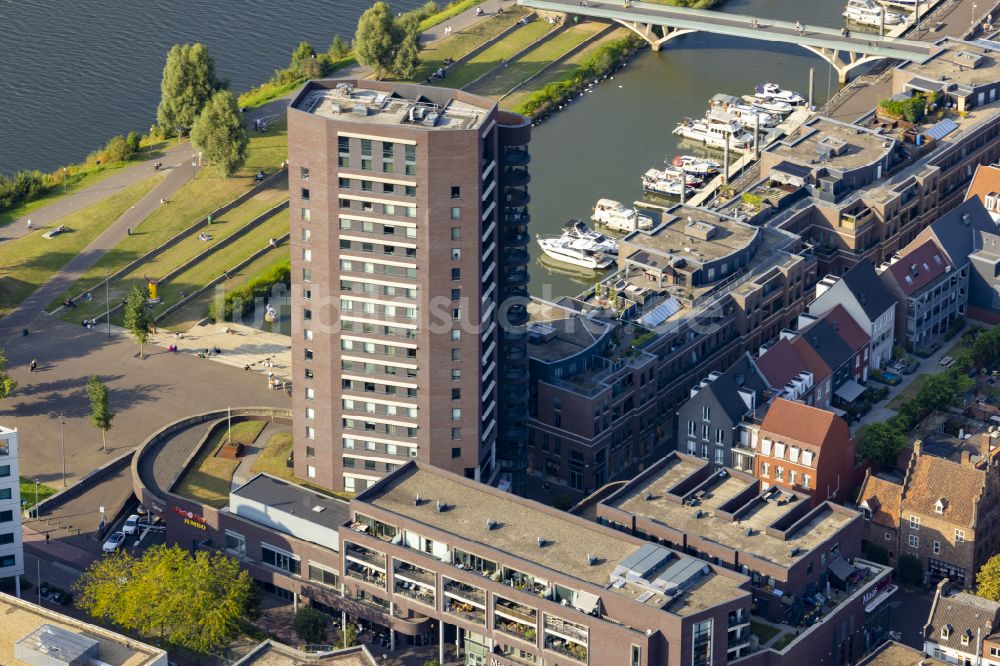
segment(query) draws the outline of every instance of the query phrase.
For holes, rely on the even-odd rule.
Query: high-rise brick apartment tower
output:
[[[526,348],[528,155],[530,124],[521,116],[500,111],[492,100],[444,88],[370,81],[328,80],[309,82],[291,104],[288,117],[291,230],[294,441],[294,473],[332,490],[360,491],[411,458],[520,492],[526,467],[528,372]]]

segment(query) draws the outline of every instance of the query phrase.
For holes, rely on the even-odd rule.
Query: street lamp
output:
[[[106,289],[106,310],[107,330],[107,334],[110,339],[111,336],[110,306],[109,295],[109,272],[106,267],[105,283]]]
[[[34,481],[35,495],[34,512],[36,520],[38,517],[38,492],[39,482],[37,478],[35,478]]]
[[[64,195],[67,191],[68,184],[67,181],[67,167],[64,166],[63,169],[64,192]]]
[[[64,489],[66,486],[66,469],[65,446],[64,428],[65,420],[63,415],[60,415],[61,437],[61,450],[62,472],[62,485]]]

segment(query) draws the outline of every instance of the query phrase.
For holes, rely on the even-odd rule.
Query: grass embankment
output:
[[[504,107],[527,116],[538,117],[548,114],[565,100],[584,88],[591,81],[613,70],[625,62],[631,53],[645,43],[623,28],[594,43],[555,67],[523,89],[504,100]]]
[[[431,84],[454,88],[462,88],[501,64],[557,27],[542,20],[535,20],[514,31],[502,40],[491,46],[449,73],[445,79],[434,79]]]
[[[274,434],[256,458],[251,468],[251,474],[265,473],[320,493],[346,499],[353,497],[352,493],[333,491],[316,486],[294,476],[292,468],[287,466],[286,462],[292,451],[293,442],[291,433],[279,432]]]
[[[182,496],[219,508],[227,505],[232,483],[233,476],[241,461],[237,459],[222,458],[217,455],[227,438],[228,432],[225,427],[218,427],[207,441],[187,472],[180,481],[174,492]],[[232,426],[233,441],[247,445],[254,443],[267,423],[262,421],[245,421]]]
[[[422,20],[419,27],[421,31],[425,31],[448,20],[461,13],[482,3],[485,0],[460,0],[450,3],[442,10]]]
[[[500,97],[539,72],[547,65],[605,28],[607,24],[592,22],[586,22],[570,26],[566,30],[550,39],[485,79],[468,88],[469,92],[494,97]]]
[[[913,381],[901,390],[886,406],[887,408],[895,411],[899,411],[905,403],[916,398],[928,376],[927,374],[920,374],[913,378]]]
[[[36,503],[36,485],[33,479],[19,476],[20,494],[24,508],[28,508],[33,507]],[[40,482],[37,486],[37,502],[40,502],[55,494],[57,490]]]
[[[113,274],[202,219],[209,213],[249,190],[254,184],[253,176],[259,169],[272,174],[287,157],[287,139],[283,122],[270,125],[267,133],[252,133],[247,164],[234,178],[223,178],[210,168],[201,168],[195,178],[178,190],[167,204],[160,207],[103,257],[71,287],[50,304],[50,308],[57,307],[65,297],[75,297],[99,283],[107,271]],[[263,191],[246,203],[216,220],[205,231],[218,239],[234,231],[257,215],[278,203],[284,196],[282,186]],[[205,249],[207,245],[195,235],[146,264],[141,265],[128,277],[160,277]],[[72,314],[71,321],[98,314],[103,309],[93,302],[88,310],[84,303]],[[118,301],[125,295],[116,291]],[[112,289],[117,289],[117,281],[112,283]]]
[[[39,230],[0,245],[0,316],[6,315],[39,287],[47,281],[144,196],[161,180],[162,176],[156,175],[133,185],[98,203],[64,217],[59,222],[69,230],[51,239],[44,238],[45,230]]]
[[[522,18],[528,12],[524,7],[516,6],[500,15],[494,15],[460,32],[428,44],[420,52],[421,61],[413,74],[412,81],[422,82],[443,65],[444,60],[449,59],[457,60],[463,57],[487,41],[494,38]],[[446,82],[451,80],[446,78]]]

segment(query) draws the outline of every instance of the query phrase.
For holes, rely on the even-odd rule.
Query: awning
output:
[[[842,558],[839,558],[831,563],[828,570],[841,581],[846,582],[851,575],[856,571],[855,567]]]
[[[583,613],[590,614],[597,610],[600,603],[600,598],[596,595],[582,590],[575,593],[574,606]]]
[[[849,380],[833,392],[838,396],[849,403],[855,400],[864,393],[865,388],[853,380]]]

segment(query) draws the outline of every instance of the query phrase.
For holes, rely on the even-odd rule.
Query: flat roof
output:
[[[546,324],[552,328],[537,343],[528,335],[528,351],[532,358],[548,362],[564,359],[589,349],[601,339],[609,329],[609,325],[557,306],[533,299],[528,305],[528,311],[531,323]],[[529,334],[531,333],[531,326],[529,322]]]
[[[768,148],[767,152],[775,154],[786,160],[812,167],[831,167],[835,169],[851,169],[877,162],[892,150],[894,139],[890,136],[884,136],[860,126],[841,122],[824,117],[816,117],[797,129],[784,139]],[[886,141],[891,145],[885,146]]]
[[[326,495],[266,474],[258,474],[249,481],[231,492],[231,494],[262,504],[273,509],[294,515],[316,524],[335,530],[347,521],[350,515],[348,501]]]
[[[7,666],[31,666],[31,663],[16,658],[14,654],[15,644],[37,632],[46,624],[97,642],[100,661],[112,666],[141,666],[167,664],[166,653],[162,650],[109,630],[77,620],[52,610],[46,609],[6,594],[0,593],[0,645],[0,664]]]
[[[728,473],[723,477],[712,475],[697,506],[690,506],[664,498],[667,491],[681,480],[703,466],[675,455],[667,459],[665,469],[633,487],[629,492],[615,498],[608,505],[634,515],[648,517],[678,531],[705,539],[786,567],[791,565],[832,536],[851,520],[850,516],[837,513],[827,506],[814,514],[809,522],[802,524],[785,539],[766,534],[766,529],[805,499],[787,491],[781,491],[769,502],[758,495],[749,509],[735,522],[716,514],[717,510],[732,498],[758,484],[757,479],[748,479]],[[791,500],[779,506],[777,496]],[[790,556],[791,548],[800,549],[795,556]],[[752,536],[746,536],[747,529],[752,529]]]
[[[430,130],[466,130],[479,128],[486,117],[497,105],[491,100],[445,88],[364,80],[335,79],[309,82],[292,102],[292,108],[326,118],[360,124],[393,125]]]
[[[858,662],[856,666],[948,666],[949,662],[926,656],[923,651],[892,641],[887,641],[870,655]]]
[[[932,86],[936,89],[947,88],[956,84],[970,86],[976,86],[1000,81],[1000,53],[977,43],[948,38],[940,41],[935,45],[942,49],[924,63],[909,62],[902,65],[898,69],[924,81],[914,81],[915,85],[921,89]]]
[[[724,215],[702,208],[682,204],[670,208],[661,224],[648,231],[635,231],[628,234],[622,241],[636,248],[640,253],[644,250],[688,260],[696,264],[701,264],[731,255],[749,246],[759,232],[757,228]]]
[[[665,606],[664,610],[682,616],[692,615],[740,597],[744,595],[750,595],[749,591],[742,588],[742,583],[735,579],[719,575],[702,577],[685,591],[683,595],[676,597]]]
[[[258,646],[248,655],[234,664],[234,666],[376,666],[376,661],[369,651],[365,646],[358,646],[321,653],[306,653],[286,645],[270,640],[266,640]]]

